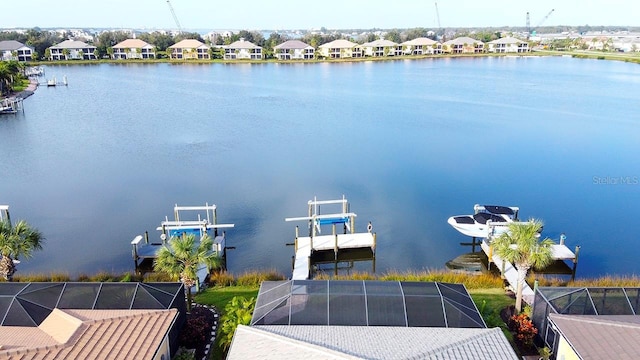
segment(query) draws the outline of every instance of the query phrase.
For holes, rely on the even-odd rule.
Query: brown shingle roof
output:
[[[153,358],[169,331],[178,313],[176,309],[162,310],[65,310],[55,309],[38,328],[28,327],[4,326],[0,327],[0,359],[124,359],[148,359]]]
[[[553,321],[560,332],[582,359],[640,359],[640,315],[571,315],[549,314],[549,319]]]

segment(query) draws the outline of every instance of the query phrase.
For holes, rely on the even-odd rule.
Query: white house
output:
[[[167,48],[167,52],[171,59],[178,59],[182,60],[193,59],[210,59],[209,51],[210,47],[207,45],[197,40],[193,39],[185,39]]]
[[[436,54],[440,54],[442,51],[442,44],[429,38],[422,37],[407,41],[406,41],[401,44],[404,50],[403,51],[405,55],[415,55]]]
[[[142,40],[138,39],[127,39],[117,44],[112,47],[113,51],[112,58],[115,59],[150,59],[156,57],[155,51],[155,47]]]
[[[392,41],[383,39],[379,39],[374,41],[365,43],[361,45],[365,56],[379,57],[386,56],[398,56],[403,54],[402,46]]]
[[[527,42],[513,37],[506,37],[498,39],[488,42],[488,51],[494,53],[515,53],[530,52],[529,47]]]
[[[81,41],[71,40],[66,40],[49,48],[50,52],[49,60],[74,60],[79,59],[92,60],[97,58],[95,54],[96,48],[95,46],[89,45]]]
[[[320,55],[326,58],[336,59],[339,58],[358,58],[363,56],[362,48],[359,44],[343,39],[339,39],[319,46],[319,51]]]
[[[19,42],[14,40],[7,40],[5,41],[0,41],[0,61],[3,60],[31,61],[33,56],[34,49]]]
[[[231,44],[224,47],[224,59],[227,60],[245,59],[258,60],[263,60],[262,47],[256,45],[248,41],[243,38],[239,39],[241,40],[236,41]]]
[[[484,53],[484,42],[472,38],[466,37],[459,37],[454,39],[447,41],[443,43],[443,52],[457,54]]]
[[[281,60],[304,59],[314,59],[315,48],[301,41],[297,40],[289,40],[285,42],[274,47],[274,52],[277,59]]]

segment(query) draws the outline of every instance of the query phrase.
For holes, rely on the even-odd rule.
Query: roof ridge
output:
[[[604,324],[617,327],[629,328],[636,329],[640,329],[640,324],[627,321],[610,319],[611,318],[585,318],[581,316],[570,315],[566,314],[559,314],[562,319],[566,320],[597,325],[602,325]],[[640,315],[618,315],[621,316],[638,316],[640,319]],[[615,315],[609,315],[612,316],[617,316]]]

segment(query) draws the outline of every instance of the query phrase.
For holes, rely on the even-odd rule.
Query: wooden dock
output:
[[[161,232],[157,239],[150,239],[147,231],[142,235],[138,235],[131,241],[132,249],[132,254],[136,271],[142,273],[153,271],[153,261],[155,260],[160,249],[167,246],[171,238],[185,234],[192,234],[196,235],[196,240],[195,246],[199,246],[200,240],[203,236],[207,235],[213,238],[213,245],[211,251],[216,253],[224,259],[226,256],[226,231],[219,232],[219,229],[233,228],[235,224],[217,224],[217,218],[216,205],[211,205],[207,204],[204,206],[181,206],[175,205],[174,210],[175,221],[167,218],[155,229]],[[197,273],[201,284],[209,273],[209,271],[205,264],[200,264]],[[183,219],[185,211],[194,211],[198,218],[189,220]]]
[[[488,257],[489,265],[493,262],[504,278],[509,283],[511,288],[514,292],[517,290],[518,278],[517,270],[513,264],[500,258],[498,255],[494,254],[493,249],[490,243],[490,239],[484,238],[480,244],[482,249],[487,256]],[[562,234],[559,244],[552,245],[552,256],[554,260],[564,261],[569,260],[573,262],[572,278],[575,278],[575,272],[577,267],[578,255],[580,247],[578,245],[574,254],[564,243],[565,238]],[[523,300],[528,304],[533,304],[534,300],[534,290],[525,282],[523,285]]]
[[[308,202],[309,209],[307,217],[288,218],[284,221],[308,221],[309,231],[309,236],[303,237],[299,236],[299,228],[296,226],[296,234],[292,276],[292,280],[303,280],[308,279],[312,276],[313,255],[317,252],[334,252],[334,261],[339,261],[339,255],[341,251],[352,249],[371,249],[372,261],[375,257],[376,234],[371,232],[373,227],[368,223],[367,232],[361,233],[355,232],[355,220],[356,214],[349,212],[349,204],[344,197],[339,200],[329,200],[319,201],[315,199]],[[341,205],[342,212],[323,214],[319,214],[321,205]],[[330,235],[319,235],[323,225],[331,225],[332,231]],[[342,226],[343,233],[338,233],[337,228],[338,224]]]
[[[20,97],[14,97],[10,98],[0,100],[0,114],[15,114],[19,111],[24,111],[23,103],[23,99]]]

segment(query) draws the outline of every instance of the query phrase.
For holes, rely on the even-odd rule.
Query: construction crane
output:
[[[170,0],[166,0],[167,3],[171,12],[175,22],[178,30],[178,33],[180,34],[182,33],[182,29],[176,14],[170,2]]]
[[[527,12],[526,17],[527,34],[527,38],[528,40],[529,36],[534,34],[537,28],[541,26],[551,15],[555,10],[556,9],[551,9],[536,25],[533,29],[530,26],[530,17],[529,12]]]
[[[437,19],[437,20],[439,31],[442,31],[442,27],[441,26],[439,12],[437,2],[436,0],[435,4],[435,8]],[[443,31],[442,33],[442,42],[446,41],[445,40],[445,35]]]

